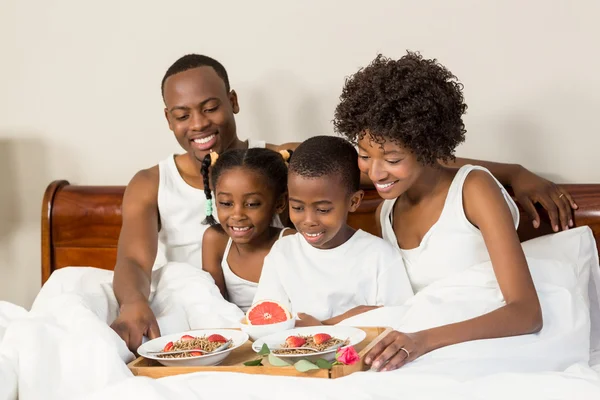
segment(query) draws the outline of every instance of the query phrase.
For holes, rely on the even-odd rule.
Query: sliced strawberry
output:
[[[198,356],[202,356],[203,354],[202,352],[196,351],[192,351],[188,353],[190,357],[191,356],[193,357]]]
[[[180,340],[182,341],[186,341],[193,340],[196,338],[194,337],[189,335],[185,335],[183,336],[182,336]]]
[[[286,343],[288,346],[289,347],[300,347],[306,343],[306,341],[304,338],[296,336],[291,336],[286,339]]]
[[[212,334],[206,339],[210,342],[216,342],[223,343],[227,342],[227,339],[221,335],[217,334]]]
[[[314,344],[319,345],[320,345],[326,342],[331,339],[331,336],[329,334],[323,333],[320,333],[313,335]]]
[[[165,346],[163,350],[165,352],[167,352],[173,349],[174,345],[172,341],[170,342],[168,342]]]

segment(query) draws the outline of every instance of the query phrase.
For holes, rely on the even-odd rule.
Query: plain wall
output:
[[[138,169],[149,167],[179,149],[164,119],[159,83],[168,66],[184,53],[197,52],[215,57],[226,66],[242,107],[237,119],[239,136],[261,138],[272,142],[299,141],[315,134],[333,134],[331,120],[345,77],[371,61],[379,51],[390,57],[400,58],[408,48],[445,64],[465,84],[467,141],[458,151],[459,156],[523,164],[534,172],[559,182],[600,182],[600,170],[595,164],[599,146],[600,78],[599,23],[600,3],[596,1],[458,1],[229,1],[225,2],[187,1],[152,2],[137,0],[92,2],[73,0],[38,1],[3,0],[0,5],[0,298],[28,307],[40,288],[40,216],[43,191],[52,180],[65,179],[78,184],[126,184]]]

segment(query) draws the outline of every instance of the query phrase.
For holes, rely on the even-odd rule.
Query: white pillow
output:
[[[598,254],[595,240],[592,230],[586,226],[536,238],[522,243],[525,255],[532,258],[555,260],[573,266],[574,272],[578,282],[577,286],[583,295],[590,312],[591,324],[590,341],[590,351],[592,358],[590,364],[600,362],[600,270]]]

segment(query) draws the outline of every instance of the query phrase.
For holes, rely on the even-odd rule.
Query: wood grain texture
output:
[[[89,186],[71,185],[64,179],[49,184],[45,193],[42,206],[42,284],[46,281],[54,270],[68,266],[88,266],[112,270],[115,264],[118,239],[121,226],[121,206],[125,186]],[[574,214],[574,226],[589,226],[593,230],[600,253],[600,184],[571,184],[562,186],[571,193],[579,207]],[[362,203],[358,210],[349,216],[348,221],[351,226],[376,234],[375,219],[375,210],[382,200],[375,190],[367,190]],[[521,209],[521,219],[518,231],[521,241],[541,236],[552,232],[546,212],[540,205],[538,209],[542,218],[542,223],[539,229],[533,228],[530,218]]]

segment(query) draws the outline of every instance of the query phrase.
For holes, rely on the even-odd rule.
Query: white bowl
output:
[[[285,321],[273,324],[259,325],[250,325],[244,322],[247,320],[244,317],[240,323],[240,329],[244,332],[248,334],[252,341],[255,341],[263,337],[279,332],[288,330],[294,328],[295,326],[296,319],[293,317]]]
[[[245,343],[248,339],[248,335],[241,331],[229,329],[207,329],[205,330],[196,330],[163,336],[147,342],[141,345],[138,349],[138,354],[143,357],[157,361],[163,365],[168,366],[211,366],[220,364],[232,351]],[[200,336],[208,336],[213,334],[217,334],[221,335],[227,339],[232,339],[232,346],[228,349],[211,354],[199,356],[182,358],[164,358],[158,357],[158,354],[148,354],[148,352],[161,351],[168,342],[179,340],[183,335]]]
[[[287,331],[279,332],[273,334],[262,338],[254,342],[252,347],[255,352],[259,352],[265,342],[270,349],[276,349],[281,347],[281,346],[289,336],[296,336],[301,335],[303,336],[314,335],[318,333],[326,333],[333,337],[343,340],[348,339],[349,343],[347,346],[353,346],[363,341],[366,337],[366,332],[357,328],[346,326],[311,326],[292,329]],[[333,349],[328,351],[318,352],[314,352],[307,354],[281,355],[275,354],[276,357],[288,362],[292,364],[301,359],[305,359],[314,363],[317,359],[322,358],[331,362],[334,360],[337,349]]]

